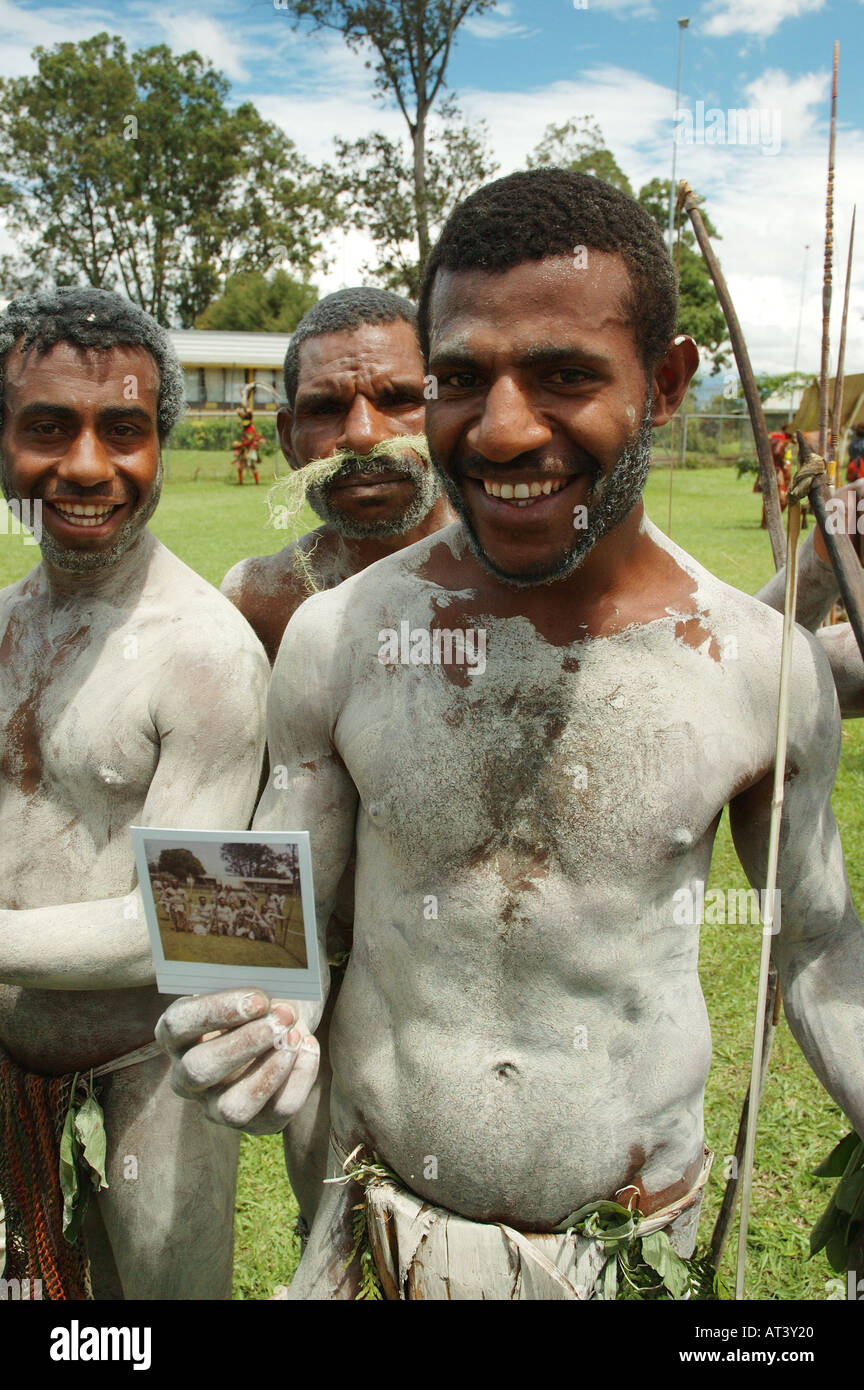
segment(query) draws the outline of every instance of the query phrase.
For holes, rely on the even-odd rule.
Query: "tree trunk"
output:
[[[418,113],[418,121],[412,133],[414,157],[414,195],[418,251],[421,271],[428,257],[430,249],[430,241],[426,195],[425,152],[425,113]]]
[[[416,123],[411,130],[414,160],[414,195],[419,261],[419,270],[421,275],[430,250],[425,162],[425,129],[429,105],[427,89],[427,68],[423,12],[422,7],[418,6],[415,19],[416,67],[417,76],[416,89],[417,102],[416,113]]]

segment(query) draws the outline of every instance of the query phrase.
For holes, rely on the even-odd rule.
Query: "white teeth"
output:
[[[523,505],[536,499],[556,493],[567,485],[568,479],[548,479],[543,482],[533,481],[529,484],[523,483],[512,484],[508,483],[499,484],[483,478],[483,484],[486,494]]]
[[[55,509],[67,523],[83,527],[92,527],[102,525],[110,516],[114,509],[113,505],[106,508],[98,508],[93,504],[83,505],[71,504],[63,505],[54,503]]]

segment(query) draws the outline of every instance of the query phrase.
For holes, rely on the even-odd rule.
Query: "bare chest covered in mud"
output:
[[[14,619],[7,627],[0,652],[0,854],[7,875],[27,875],[29,866],[44,878],[46,853],[54,869],[73,867],[76,879],[112,837],[121,835],[144,801],[158,761],[159,747],[148,711],[155,678],[120,634],[95,639],[86,626],[68,631],[54,641],[49,636],[22,633]]]
[[[516,872],[520,863],[588,882],[598,874],[662,880],[668,861],[683,857],[703,840],[725,802],[751,771],[754,753],[741,739],[741,698],[734,677],[718,662],[674,639],[672,624],[654,623],[633,641],[627,633],[559,648],[542,641],[526,621],[511,620],[491,625],[485,635],[485,669],[405,662],[381,665],[358,684],[339,720],[336,743],[361,796],[361,836],[368,832],[390,851],[401,872],[436,869],[456,874],[506,854]]]

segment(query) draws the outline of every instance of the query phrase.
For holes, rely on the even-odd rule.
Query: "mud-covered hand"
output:
[[[180,1097],[197,1101],[209,1119],[254,1134],[276,1133],[284,1129],[306,1100],[317,1075],[320,1048],[308,1025],[317,1021],[321,1006],[271,1000],[265,991],[246,989],[180,998],[170,1005],[157,1024],[156,1039],[172,1060],[171,1086]]]

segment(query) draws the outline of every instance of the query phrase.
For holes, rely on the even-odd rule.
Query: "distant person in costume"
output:
[[[242,485],[244,471],[248,470],[252,472],[256,486],[259,482],[260,448],[265,439],[255,428],[252,408],[249,404],[238,407],[236,411],[241,427],[240,439],[235,440],[232,446],[235,456],[235,463],[238,473],[238,485]]]
[[[848,447],[848,463],[846,477],[847,484],[864,480],[864,421],[859,421],[853,428]]]

